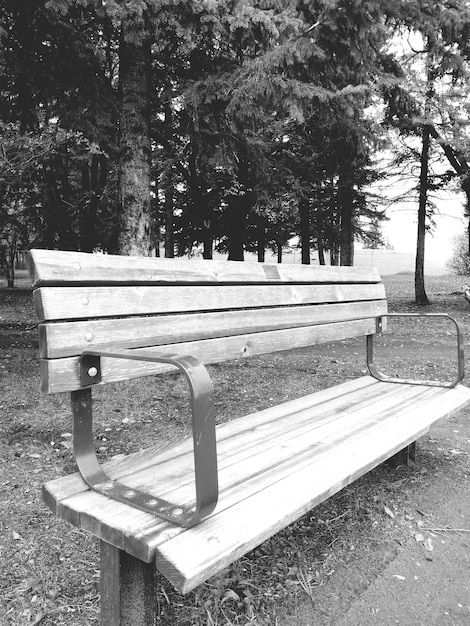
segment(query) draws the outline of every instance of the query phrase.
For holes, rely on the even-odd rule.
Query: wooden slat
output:
[[[156,556],[156,567],[184,594],[297,519],[300,515],[352,482],[428,431],[431,424],[470,400],[470,389],[463,390],[451,390],[451,394],[443,392],[440,396],[420,405],[419,399],[413,409],[399,413],[387,420],[379,420],[375,427],[359,436],[345,439],[342,444],[330,448],[329,454],[320,457],[314,462],[249,498],[243,500],[188,532],[181,533],[159,547]]]
[[[297,518],[302,513],[343,487],[426,432],[436,420],[446,416],[470,401],[470,389],[460,386],[451,390],[447,389],[380,383],[367,377],[320,392],[309,399],[299,399],[217,427],[222,466],[221,506],[212,517],[190,530],[181,529],[95,493],[84,491],[84,482],[77,476],[63,477],[44,486],[48,501],[61,517],[148,562],[156,555],[157,566],[173,583],[180,592],[186,592]],[[286,440],[285,463],[280,465],[276,483],[270,479],[271,470],[265,474],[258,472],[256,446],[246,457],[243,440],[248,435],[248,425],[253,423],[261,442],[263,428],[269,429],[269,412],[273,411],[272,420],[282,419],[284,409],[293,436],[296,428],[291,422],[299,419],[299,434]],[[307,410],[310,403],[312,428],[309,436],[318,438],[319,446],[308,456],[288,453],[299,449],[306,423],[300,409]],[[110,473],[119,475],[126,474],[128,460],[107,463]],[[178,443],[174,451],[175,482],[180,481],[181,450]],[[237,470],[239,474],[239,487],[234,484],[232,456],[239,436]],[[275,428],[269,437],[265,431],[265,451],[280,438]],[[325,422],[325,416],[336,413],[335,421]],[[145,453],[135,455],[136,465],[144,459]],[[279,454],[279,447],[271,452],[274,458]],[[162,454],[167,458],[172,455],[169,449]],[[228,471],[229,482],[222,476]],[[315,424],[319,413],[324,416]]]
[[[81,476],[77,473],[51,481],[44,486],[43,491],[44,500],[54,513],[70,523],[83,529],[144,560],[148,561],[152,559],[156,548],[159,544],[180,533],[182,529],[152,516],[112,500],[104,499],[105,506],[103,508],[103,496],[88,489]],[[262,427],[287,415],[291,416],[295,423],[295,416],[308,409],[312,419],[323,404],[337,407],[343,403],[350,404],[352,397],[358,394],[371,393],[376,394],[377,381],[368,376],[345,382],[341,386],[323,390],[264,410],[218,426],[216,430],[220,454],[225,455],[224,450],[233,445],[240,433],[249,433],[251,428]],[[179,468],[183,458],[192,455],[192,437],[187,437],[180,442],[170,445],[164,451],[158,446],[132,454],[122,459],[111,460],[104,464],[105,469],[112,478],[125,478],[131,466],[138,471],[155,464],[155,455],[164,461],[173,459],[173,465]]]
[[[217,440],[219,447],[222,442],[233,440],[242,432],[263,427],[271,422],[281,419],[287,414],[295,414],[308,409],[315,415],[319,406],[331,401],[348,403],[353,393],[375,392],[377,381],[370,376],[364,376],[343,383],[339,386],[329,388],[301,397],[292,400],[222,424],[217,426]],[[154,444],[150,448],[128,455],[121,455],[103,464],[105,468],[113,478],[121,478],[134,471],[139,471],[154,464],[156,455],[163,461],[170,459],[179,459],[192,451],[192,437],[188,436],[180,441],[169,445]],[[50,491],[53,495],[53,500],[60,501],[76,493],[88,491],[87,487],[78,474],[71,474],[50,482]]]
[[[89,319],[89,318],[186,312],[298,305],[384,299],[385,293],[383,284],[349,285],[340,284],[312,285],[278,285],[200,286],[196,285],[186,286],[139,287],[133,286],[109,287],[46,287],[37,289],[34,293],[36,312],[40,322],[50,320]]]
[[[161,345],[219,337],[291,328],[315,324],[352,320],[382,315],[387,312],[387,304],[385,300],[280,308],[200,313],[181,315],[170,315],[146,317],[91,320],[75,322],[56,322],[41,324],[39,328],[39,348],[41,358],[57,358],[81,354],[85,348],[103,348],[108,345],[132,347],[141,347],[153,345]]]
[[[360,320],[265,332],[175,344],[167,346],[143,348],[142,353],[192,355],[206,364],[248,357],[260,354],[291,349],[375,333],[376,325],[374,317]],[[60,359],[41,360],[41,390],[45,393],[53,393],[63,391],[70,391],[81,388],[79,374],[79,361],[77,356]],[[102,357],[102,384],[137,378],[141,376],[161,373],[170,369],[168,366],[146,362],[131,361]]]
[[[181,258],[169,259],[142,257],[131,257],[35,249],[30,251],[29,266],[33,287],[44,285],[89,284],[156,284],[189,282],[194,283],[220,283],[233,282],[237,283],[282,282],[362,282],[375,283],[380,281],[380,276],[374,268],[332,267],[311,266],[288,264],[267,264],[243,262],[206,260]]]
[[[347,406],[342,403],[333,402],[314,411],[306,409],[300,413],[287,415],[276,424],[269,424],[253,433],[253,439],[246,433],[241,432],[231,440],[225,441],[218,448],[218,469],[220,494],[217,509],[218,513],[289,475],[312,462],[312,455],[318,457],[349,438],[362,434],[383,420],[396,413],[416,406],[416,390],[410,386],[405,391],[388,387],[378,398],[377,394],[357,395],[351,398]],[[130,487],[143,489],[153,495],[159,495],[179,505],[194,506],[194,488],[192,476],[191,453],[162,463],[158,462],[147,468],[127,475],[122,481]],[[420,394],[420,402],[439,397],[440,391],[430,387],[424,395]],[[348,415],[347,427],[338,417],[338,413]]]
[[[361,407],[361,393],[343,397],[339,402],[334,398],[323,408],[313,395],[304,399],[304,416],[291,409],[297,402],[286,403],[286,414],[281,421],[290,423],[291,435],[280,439],[277,432],[263,432],[262,437],[247,455],[245,447],[249,435],[249,420],[258,421],[258,413],[241,420],[247,426],[228,436],[222,427],[218,427],[220,492],[217,514],[276,482],[312,463],[312,457],[318,458],[345,440],[373,427],[377,420],[384,419],[385,411],[377,412],[377,404],[385,395],[385,401],[381,404],[393,413],[400,404],[400,395],[404,396],[401,411],[417,394],[416,389],[391,389],[391,385],[379,395],[376,390],[367,389],[365,401]],[[124,478],[123,482],[133,487],[140,486],[152,494],[156,483],[158,492],[169,497],[176,503],[184,501],[191,504],[192,490],[186,476],[192,473],[190,447],[181,455],[177,445],[173,457],[167,458],[167,464],[156,464],[146,470],[148,481],[142,482],[140,474],[126,477],[127,470],[140,455],[132,455],[127,462],[110,468],[109,474],[115,478]],[[109,540],[115,530],[118,516],[123,516],[111,506],[106,514],[100,516],[99,532],[105,532]],[[68,498],[63,503],[65,509],[59,513],[72,523],[77,523],[76,515],[86,497],[79,496],[72,501]],[[79,518],[80,528],[97,535],[96,519],[83,508]],[[154,538],[154,547],[183,531],[169,524],[160,527],[159,536]],[[336,417],[345,412],[344,403],[352,408],[347,412],[348,418],[347,424]],[[112,540],[123,550],[125,539],[120,535]],[[428,389],[428,395],[437,397],[440,390]],[[131,512],[132,524],[136,523],[136,516]],[[68,489],[73,485],[70,476]],[[149,558],[145,553],[138,558]],[[186,483],[188,487],[182,487],[180,483]],[[236,419],[235,428],[240,427]]]

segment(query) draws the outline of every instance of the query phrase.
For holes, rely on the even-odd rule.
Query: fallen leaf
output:
[[[405,580],[407,579],[403,576],[399,575],[394,575],[392,576],[400,580]]]
[[[415,533],[415,538],[416,542],[421,543],[419,542],[424,542],[424,535],[421,533],[417,533],[416,535]]]
[[[223,603],[228,600],[240,601],[240,597],[239,596],[236,592],[231,589],[228,589],[224,594],[222,601],[222,603]]]
[[[431,552],[432,552],[434,548],[433,549],[433,544],[431,538],[427,538],[424,544],[425,549]]]
[[[385,504],[383,508],[386,514],[393,519],[395,518],[395,515]]]

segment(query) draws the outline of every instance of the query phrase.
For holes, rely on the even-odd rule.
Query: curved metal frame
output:
[[[100,493],[181,526],[190,528],[212,512],[217,504],[218,494],[217,457],[212,382],[204,365],[193,356],[165,355],[151,355],[134,350],[116,350],[111,351],[85,351],[80,358],[80,372],[83,389],[72,392],[72,409],[74,417],[74,451],[78,467],[83,478],[90,487]],[[174,504],[162,498],[128,487],[116,480],[111,479],[103,470],[96,456],[92,426],[92,395],[90,387],[101,382],[101,356],[112,358],[166,363],[177,367],[185,376],[189,384],[191,395],[196,501],[195,508]]]
[[[435,386],[449,388],[455,387],[464,377],[464,364],[463,337],[458,322],[451,316],[447,314],[433,313],[424,314],[416,313],[388,313],[377,318],[377,332],[382,332],[382,318],[387,317],[421,317],[444,318],[451,320],[456,327],[457,347],[457,360],[458,372],[456,380],[448,383],[439,381],[432,381],[405,379],[390,377],[377,370],[373,361],[373,341],[374,335],[367,335],[367,365],[369,372],[373,377],[382,382],[403,383],[409,384]]]

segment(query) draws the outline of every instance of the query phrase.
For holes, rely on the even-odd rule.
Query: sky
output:
[[[452,238],[466,230],[468,221],[463,218],[464,208],[464,194],[449,193],[436,202],[438,206],[438,212],[435,217],[436,227],[433,234],[426,234],[425,251],[425,256],[428,261],[444,262],[451,257],[452,249]],[[383,224],[382,228],[385,238],[389,240],[393,247],[398,252],[415,253],[417,236],[417,203],[408,203],[389,207],[386,213],[390,221]]]

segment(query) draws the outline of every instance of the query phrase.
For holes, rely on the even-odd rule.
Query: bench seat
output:
[[[90,490],[78,473],[54,480],[43,486],[45,502],[61,518],[147,563],[155,561],[157,569],[182,593],[186,593],[329,497],[427,432],[432,424],[470,402],[470,389],[461,385],[451,388],[380,382],[368,375],[217,426],[219,481],[219,501],[213,514],[194,527],[185,529]],[[110,461],[103,466],[111,478],[119,479],[129,487],[142,489],[170,499],[177,504],[191,504],[194,496],[192,437],[156,452],[155,448]]]

